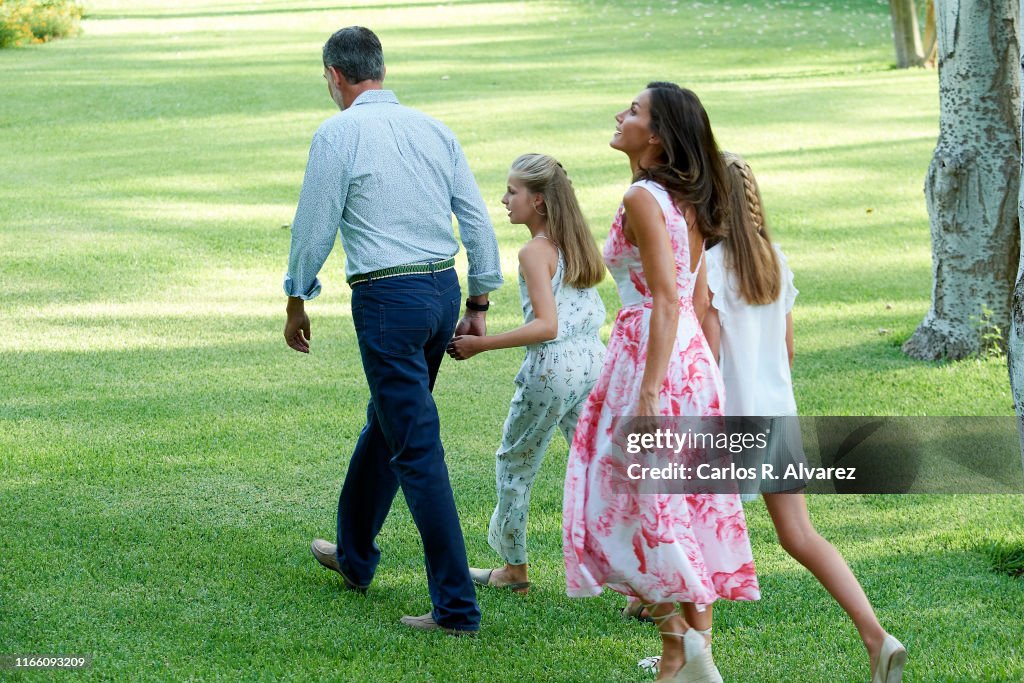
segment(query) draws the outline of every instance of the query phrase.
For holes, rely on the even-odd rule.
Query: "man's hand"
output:
[[[455,332],[455,336],[467,335],[482,336],[486,336],[486,314],[482,312],[467,311],[456,327]]]
[[[309,343],[311,339],[311,332],[309,316],[305,313],[303,300],[296,297],[290,297],[287,308],[287,318],[284,330],[284,335],[287,345],[298,352],[309,353]]]
[[[474,356],[484,350],[481,336],[471,335],[457,335],[452,339],[447,348],[447,354],[456,360],[465,360]]]

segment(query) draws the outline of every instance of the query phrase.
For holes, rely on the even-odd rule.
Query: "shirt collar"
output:
[[[351,106],[366,104],[384,103],[397,104],[399,103],[397,98],[391,90],[375,89],[373,90],[368,90],[361,92],[353,102]]]

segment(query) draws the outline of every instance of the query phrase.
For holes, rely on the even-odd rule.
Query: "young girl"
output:
[[[556,427],[571,445],[581,406],[600,373],[604,350],[598,334],[605,319],[605,309],[595,287],[604,276],[604,265],[563,166],[551,156],[526,153],[512,163],[503,200],[511,223],[526,225],[532,237],[519,252],[519,285],[525,324],[515,330],[491,336],[456,335],[448,347],[449,356],[462,361],[484,351],[523,346],[528,350],[515,382],[516,390],[504,425],[502,443],[496,454],[497,505],[490,521],[488,542],[506,563],[501,569],[470,569],[474,582],[525,593],[529,590],[526,530],[531,488]]]
[[[736,416],[792,416],[788,419],[773,419],[767,457],[773,459],[802,458],[798,426],[794,425],[796,406],[792,388],[791,367],[794,355],[792,308],[797,293],[792,274],[780,249],[771,243],[763,213],[759,188],[749,166],[741,157],[724,152],[729,184],[730,209],[726,235],[722,242],[706,251],[710,305],[702,326],[710,346],[720,365],[726,390],[725,414]],[[901,680],[907,652],[901,643],[882,629],[863,590],[837,550],[816,532],[809,518],[802,487],[785,492],[771,490],[769,482],[763,482],[761,490],[782,547],[816,577],[854,621],[869,655],[873,683],[896,683]]]

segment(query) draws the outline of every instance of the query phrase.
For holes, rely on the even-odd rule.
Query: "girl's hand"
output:
[[[474,335],[458,335],[452,339],[447,348],[447,354],[456,360],[466,360],[483,351],[483,337]]]

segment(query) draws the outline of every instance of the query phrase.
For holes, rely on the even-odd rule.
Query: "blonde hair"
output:
[[[780,264],[765,221],[761,196],[757,182],[748,163],[741,156],[723,151],[722,156],[728,182],[729,211],[725,223],[725,234],[722,240],[726,251],[726,264],[737,276],[741,296],[748,304],[757,305],[770,304],[778,298],[781,288]]]
[[[603,278],[605,273],[604,263],[593,236],[582,213],[570,180],[561,164],[551,156],[540,154],[523,154],[512,163],[510,174],[518,178],[530,192],[543,194],[547,214],[547,236],[561,249],[565,262],[564,283],[579,288],[595,287]]]

